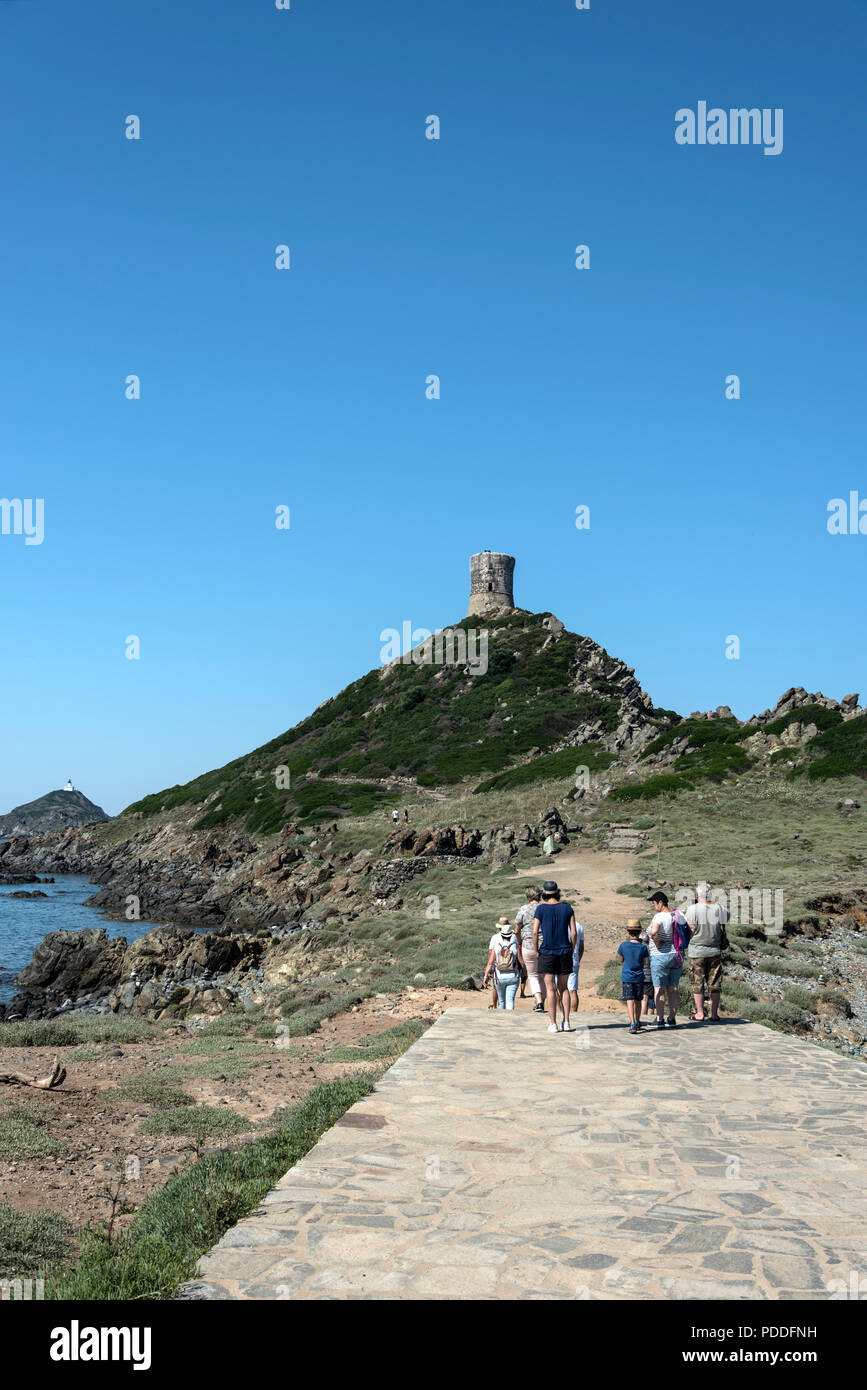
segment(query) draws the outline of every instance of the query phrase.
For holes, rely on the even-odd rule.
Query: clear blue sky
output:
[[[186,780],[275,736],[378,662],[382,628],[443,626],[465,614],[469,553],[489,547],[516,555],[516,602],[557,616],[628,662],[657,703],[685,711],[728,703],[745,718],[797,683],[836,696],[867,688],[863,618],[867,536],[829,536],[827,501],[867,487],[864,446],[867,6],[862,0],[737,0],[713,7],[690,0],[596,0],[582,13],[568,0],[294,0],[288,13],[266,0],[87,0],[0,1],[0,245],[4,362],[0,385],[0,496],[45,499],[45,542],[0,535],[1,811],[72,780],[113,814],[141,794]],[[784,109],[784,151],[675,144],[675,110],[702,102]],[[140,375],[142,400],[124,399],[125,378]],[[578,243],[591,246],[590,271],[573,267]],[[725,400],[727,374],[740,375],[742,399]],[[274,528],[277,505],[291,506],[291,531]],[[129,114],[142,119],[141,141],[123,138]],[[274,269],[279,243],[291,246],[291,270]],[[577,505],[591,506],[590,531],[575,530]],[[425,399],[425,378],[440,375],[442,399]],[[424,138],[427,115],[441,117],[440,141]],[[741,660],[725,659],[727,635],[741,637]],[[125,659],[124,639],[140,636],[141,660]]]

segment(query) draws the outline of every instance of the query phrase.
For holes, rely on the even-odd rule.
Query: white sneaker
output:
[[[561,1031],[568,1032],[574,1031],[570,1022],[564,1021],[561,1025]]]
[[[550,1033],[557,1033],[560,1031],[556,1022],[548,1025],[547,1031]]]

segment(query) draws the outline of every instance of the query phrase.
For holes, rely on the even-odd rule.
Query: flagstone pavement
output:
[[[754,1024],[733,1020],[630,1036],[617,1015],[580,1015],[576,1033],[552,1035],[539,1015],[451,1008],[318,1143],[201,1261],[197,1280],[182,1287],[179,1297],[193,1299],[827,1299],[867,1277],[867,1140],[864,1127],[865,1065]]]

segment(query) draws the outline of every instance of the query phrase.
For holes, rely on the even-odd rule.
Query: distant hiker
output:
[[[484,978],[485,987],[489,978],[493,974],[498,997],[497,1008],[514,1011],[516,994],[523,964],[521,949],[514,930],[506,917],[500,917],[497,923],[497,930],[491,938],[489,945],[489,955]]]
[[[397,825],[399,821],[399,813],[397,809],[394,809],[392,813],[392,819],[393,825]]]
[[[540,1013],[544,1012],[544,981],[539,973],[538,953],[533,943],[533,922],[539,898],[539,890],[535,887],[528,887],[525,891],[526,903],[519,909],[515,919],[515,925],[519,932],[526,977],[535,1000],[533,1012]],[[521,997],[524,997],[524,989],[522,981]]]
[[[642,1018],[649,1021],[650,1017],[655,1011],[655,991],[652,979],[649,949],[650,939],[647,930],[643,928],[639,938],[642,943],[648,946],[648,954],[644,961],[644,995],[642,1011]]]
[[[654,908],[654,914],[649,929],[650,966],[652,981],[655,990],[656,1024],[658,1030],[667,1025],[675,1028],[679,997],[678,987],[684,964],[683,947],[686,937],[686,922],[682,914],[669,908],[667,895],[659,890],[650,900]],[[664,1016],[668,1002],[668,1017]]]
[[[705,1019],[705,996],[709,994],[711,1006],[710,1022],[718,1022],[722,979],[721,954],[728,944],[725,925],[729,918],[728,911],[719,904],[711,901],[711,886],[705,881],[698,883],[695,904],[687,909],[686,920],[693,932],[687,951],[691,988],[695,1004],[695,1020],[702,1023]]]
[[[538,954],[539,971],[544,976],[549,1023],[548,1032],[573,1031],[570,1023],[571,997],[568,988],[568,980],[573,966],[573,953],[577,943],[577,928],[571,904],[560,901],[560,892],[555,881],[546,881],[542,886],[542,898],[535,911],[533,926],[533,944]],[[559,997],[563,1014],[562,1028],[558,1030],[557,1017],[557,1005]]]
[[[621,976],[622,990],[622,999],[626,1003],[629,1023],[629,1034],[634,1035],[640,1033],[641,1026],[640,1022],[641,1004],[644,994],[644,962],[648,955],[648,947],[640,941],[641,925],[639,919],[630,919],[627,923],[628,939],[622,942],[618,948],[618,956],[622,964]]]
[[[572,964],[572,969],[568,977],[567,986],[570,996],[571,1010],[576,1013],[579,1006],[579,994],[578,996],[580,963],[585,947],[584,929],[581,924],[576,922],[576,941],[573,949]]]
[[[404,824],[408,824],[409,820],[408,814],[408,810],[405,808],[403,818]]]

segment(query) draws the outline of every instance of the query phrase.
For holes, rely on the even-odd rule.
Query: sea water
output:
[[[94,908],[84,906],[85,900],[98,891],[98,885],[81,875],[56,875],[54,883],[0,885],[0,1003],[8,1004],[18,991],[14,982],[18,973],[31,959],[35,948],[48,933],[61,929],[76,930],[104,926],[109,937],[124,937],[131,943],[159,925],[150,921],[109,920]],[[46,893],[46,898],[18,899],[11,897],[12,893],[36,890]]]

